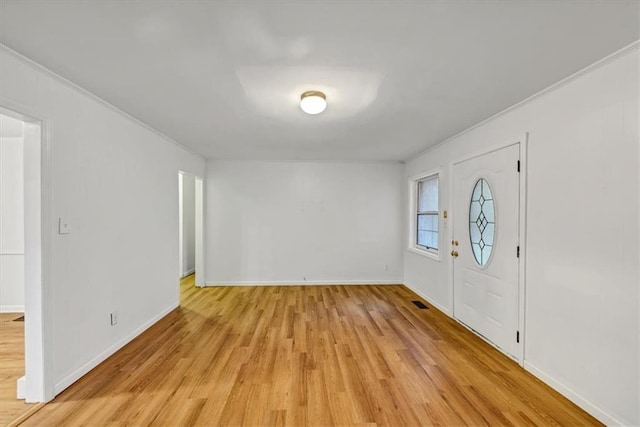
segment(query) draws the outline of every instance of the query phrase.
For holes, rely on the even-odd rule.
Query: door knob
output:
[[[451,256],[456,257],[458,257],[459,253],[458,252],[454,250],[454,251],[451,252]]]

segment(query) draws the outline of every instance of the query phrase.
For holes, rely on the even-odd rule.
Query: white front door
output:
[[[452,244],[454,296],[454,317],[484,337],[508,355],[516,358],[518,353],[519,275],[519,176],[518,167],[520,145],[516,144],[455,164],[453,174],[454,184],[453,239]]]

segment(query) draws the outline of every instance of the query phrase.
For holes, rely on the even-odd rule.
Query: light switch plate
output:
[[[70,234],[71,232],[70,226],[67,220],[63,218],[59,218],[59,227],[58,234],[62,235],[66,234]]]
[[[117,324],[119,320],[119,315],[118,311],[114,311],[114,312],[110,314],[110,322],[112,326],[118,325]]]

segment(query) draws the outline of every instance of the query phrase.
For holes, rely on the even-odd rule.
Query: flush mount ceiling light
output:
[[[307,91],[303,93],[302,92],[301,97],[300,106],[303,111],[308,114],[314,115],[322,113],[326,108],[327,105],[325,93],[318,91]]]

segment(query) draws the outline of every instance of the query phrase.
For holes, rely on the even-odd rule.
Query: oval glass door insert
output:
[[[489,260],[494,246],[495,230],[495,216],[494,201],[491,189],[488,183],[485,179],[481,178],[476,183],[472,193],[469,212],[469,229],[470,241],[475,260],[481,266],[485,266]]]

